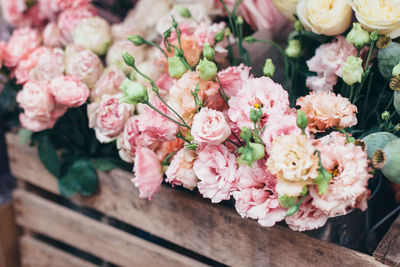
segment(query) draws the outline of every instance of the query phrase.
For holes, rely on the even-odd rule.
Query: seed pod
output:
[[[400,62],[400,44],[391,41],[390,45],[383,49],[380,49],[378,53],[378,65],[380,72],[384,78],[388,81],[390,81],[393,76],[392,73],[393,68]]]
[[[373,167],[381,170],[385,177],[395,183],[400,184],[400,139],[398,138],[392,141],[385,146],[383,150],[379,150],[374,153],[372,160]]]
[[[367,136],[362,139],[366,145],[366,149],[365,150],[368,155],[369,159],[372,159],[373,154],[377,151],[377,150],[382,149],[390,142],[398,138],[397,137],[397,136],[391,133],[387,132],[377,132]]]

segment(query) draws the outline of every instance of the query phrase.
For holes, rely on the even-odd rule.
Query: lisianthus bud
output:
[[[134,57],[127,52],[125,52],[122,56],[125,62],[128,66],[133,66],[135,65],[135,61]]]
[[[266,76],[272,78],[274,76],[275,70],[275,66],[272,61],[272,59],[267,59],[264,66],[263,71],[264,76]]]
[[[350,56],[347,59],[347,61],[343,67],[342,72],[344,82],[348,85],[352,85],[357,82],[361,82],[363,73],[362,63],[362,59],[358,57]]]
[[[291,58],[297,58],[301,56],[302,52],[301,43],[299,40],[293,39],[291,40],[290,40],[288,45],[286,49],[285,50],[286,55]]]
[[[191,14],[189,10],[185,7],[181,5],[176,5],[174,6],[175,10],[179,13],[179,15],[185,18],[191,18],[192,15]]]
[[[360,23],[353,23],[353,27],[349,33],[347,35],[346,40],[350,43],[354,45],[354,47],[359,48],[365,47],[363,46],[369,42],[370,35],[369,37],[369,32],[363,29],[362,28]]]
[[[236,21],[238,25],[243,25],[243,17],[242,16],[238,16]]]
[[[387,121],[388,121],[390,117],[390,113],[387,111],[386,111],[382,113],[381,116],[382,120]]]
[[[246,164],[252,167],[252,163],[265,157],[265,149],[264,145],[256,143],[249,143],[248,146],[239,148],[238,153],[239,151],[240,157],[237,158],[237,162],[240,164]]]
[[[146,103],[149,99],[147,90],[145,86],[140,83],[131,81],[127,77],[122,83],[120,87],[123,92],[123,95],[121,99],[121,102],[130,104],[135,105],[139,103]]]
[[[393,76],[400,75],[400,61],[399,64],[398,64],[393,68],[392,73]]]
[[[243,39],[243,40],[248,43],[251,44],[255,42],[257,40],[252,36],[248,36]]]
[[[168,67],[169,75],[173,78],[178,79],[182,77],[187,71],[188,70],[185,65],[181,60],[179,57],[176,56],[168,58],[168,63],[169,63]]]
[[[298,32],[303,30],[304,28],[304,27],[300,20],[298,20],[294,23],[294,27],[295,31],[299,31]]]
[[[308,123],[308,119],[305,112],[302,110],[297,110],[297,117],[296,122],[298,127],[304,132],[307,127]]]
[[[210,46],[208,42],[206,42],[203,47],[203,54],[206,59],[207,57],[207,59],[212,61],[214,59],[215,53],[214,49],[211,47]]]
[[[371,31],[370,37],[370,41],[375,42],[378,40],[379,36],[377,31],[376,30],[372,32]]]
[[[171,35],[171,28],[168,28],[163,34],[164,39],[168,39]]]
[[[222,30],[218,32],[215,36],[215,43],[222,42],[220,41],[224,40],[225,36],[225,30]]]
[[[209,81],[214,79],[216,77],[218,70],[218,69],[216,65],[213,61],[210,61],[205,58],[205,59],[199,61],[201,62],[197,65],[196,70],[199,71],[201,81],[202,80]]]
[[[126,38],[137,46],[139,46],[145,43],[145,40],[140,35],[137,35],[133,36],[129,36]]]

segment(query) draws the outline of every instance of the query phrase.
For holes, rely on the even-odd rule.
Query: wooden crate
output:
[[[59,195],[55,178],[47,172],[40,162],[35,148],[20,145],[18,137],[14,134],[7,134],[7,140],[11,169],[14,176],[21,181],[13,196],[17,223],[25,230],[26,234],[20,238],[22,266],[94,266],[91,262],[73,255],[67,250],[49,244],[42,236],[60,242],[111,264],[122,266],[195,266],[218,265],[241,266],[385,266],[381,262],[394,265],[400,263],[399,251],[392,244],[400,244],[399,235],[389,241],[391,232],[384,238],[386,252],[376,254],[377,259],[368,255],[316,239],[280,226],[269,228],[262,227],[254,221],[241,218],[234,210],[218,205],[211,205],[208,201],[164,185],[152,201],[138,198],[139,193],[130,180],[133,174],[118,170],[107,173],[99,173],[100,186],[99,193],[91,197],[76,196],[69,201],[51,201],[48,196]],[[115,227],[119,224],[136,228],[137,232],[127,231],[122,227]],[[96,216],[90,216],[85,212],[86,208],[96,211]],[[389,230],[399,234],[400,221],[398,218],[396,228]],[[70,202],[82,209],[71,209]],[[386,259],[386,254],[390,255],[390,260]],[[142,237],[147,236],[150,241]]]

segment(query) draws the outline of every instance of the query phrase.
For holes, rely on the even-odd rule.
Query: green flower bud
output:
[[[297,117],[296,122],[298,127],[304,131],[307,128],[308,124],[308,119],[305,112],[302,110],[297,110]]]
[[[252,163],[256,161],[265,157],[265,149],[264,145],[256,143],[249,143],[249,145],[245,147],[238,148],[238,152],[240,155],[237,159],[238,164],[246,164],[252,167]]]
[[[243,21],[244,23],[243,18],[242,16],[238,16],[236,21],[238,25],[243,25]]]
[[[397,63],[396,67],[395,65],[392,71],[392,74],[393,76],[400,75],[400,61],[398,65]]]
[[[200,63],[197,65],[196,70],[199,71],[200,77],[201,80],[208,81],[212,80],[216,77],[218,70],[218,69],[215,63],[206,59],[200,60]]]
[[[135,65],[135,61],[134,57],[127,52],[125,52],[122,56],[124,60],[125,63],[129,66],[133,66]]]
[[[250,118],[252,122],[256,123],[261,119],[262,115],[262,110],[260,109],[251,109],[250,112]]]
[[[285,50],[286,55],[291,58],[297,58],[301,56],[302,52],[301,43],[299,40],[293,39],[291,40],[290,40],[288,45],[286,49]]]
[[[145,40],[140,35],[137,35],[133,36],[129,36],[126,38],[137,46],[139,46],[143,44],[145,44]]]
[[[215,43],[217,43],[223,41],[225,37],[225,30],[222,30],[216,34],[215,37]]]
[[[362,76],[364,71],[362,67],[362,59],[358,57],[350,56],[347,59],[347,61],[343,67],[342,71],[342,75],[344,82],[348,85],[352,85],[357,82],[361,83],[362,79]]]
[[[250,140],[252,136],[252,132],[249,128],[245,127],[241,128],[241,130],[240,137],[246,142]]]
[[[272,59],[267,59],[263,68],[263,72],[264,76],[266,76],[272,78],[274,76],[275,70],[275,66],[272,61]]]
[[[248,43],[251,44],[257,41],[256,40],[253,36],[248,36],[243,39],[243,40]]]
[[[381,116],[382,120],[387,121],[388,121],[390,117],[390,113],[387,111],[386,111],[382,113]]]
[[[169,27],[163,34],[164,39],[168,39],[171,35],[171,30]]]
[[[304,28],[304,27],[300,20],[297,20],[294,24],[294,30],[300,32],[298,31],[302,31]]]
[[[278,196],[278,200],[281,207],[284,208],[288,208],[296,204],[298,200],[298,197],[292,197],[285,195],[281,195],[283,196]]]
[[[181,5],[174,5],[175,10],[183,17],[186,18],[191,18],[192,15],[191,14],[189,10],[185,7]]]
[[[211,47],[210,46],[208,42],[206,42],[203,47],[203,53],[204,57],[211,61],[214,59],[215,53],[214,49]]]
[[[256,161],[264,158],[265,156],[265,149],[264,145],[257,143],[249,143],[249,145],[253,152],[253,161]]]
[[[172,25],[176,30],[178,28],[178,24],[174,17],[172,17]]]
[[[178,79],[182,77],[187,71],[188,70],[185,65],[181,60],[179,57],[175,56],[173,57],[169,57],[168,60],[169,65],[168,67],[169,75],[173,78]]]
[[[372,42],[376,42],[378,40],[379,36],[377,31],[376,30],[374,31],[370,34],[370,41]]]
[[[120,87],[120,88],[123,92],[123,96],[122,97],[121,102],[130,104],[135,105],[139,103],[145,103],[149,100],[148,92],[146,87],[140,83],[131,81],[127,77],[122,83]]]
[[[357,49],[364,47],[364,45],[368,43],[370,38],[369,32],[363,29],[362,28],[360,23],[353,23],[353,27],[346,37],[346,40],[350,43],[354,45],[354,47],[359,48]]]

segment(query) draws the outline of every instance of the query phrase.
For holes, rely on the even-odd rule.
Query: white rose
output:
[[[300,20],[303,24],[305,28],[314,32],[318,34],[322,34],[330,36],[338,35],[342,33],[348,29],[351,23],[352,15],[352,11],[351,7],[346,0],[299,0],[297,7],[297,14]]]
[[[127,52],[132,55],[135,59],[136,64],[139,64],[145,60],[146,54],[146,50],[145,46],[136,46],[130,41],[125,40],[123,41],[119,41],[113,44],[110,48],[107,53],[106,60],[107,65],[110,66],[112,65],[124,71],[127,76],[133,69],[130,66],[126,65],[122,57],[123,53]]]
[[[299,0],[272,0],[272,1],[279,11],[288,19],[292,21],[296,21],[296,19],[294,16],[296,13],[296,9],[298,1]]]

